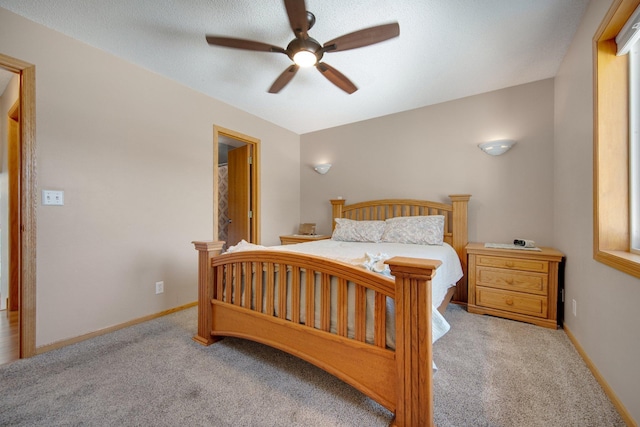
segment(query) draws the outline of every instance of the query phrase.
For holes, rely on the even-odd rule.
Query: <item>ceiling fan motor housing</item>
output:
[[[314,39],[310,37],[305,39],[299,38],[294,39],[290,42],[286,50],[287,54],[292,61],[294,60],[294,55],[301,51],[307,51],[313,53],[316,57],[316,62],[319,62],[323,56],[324,52],[323,53],[322,46]]]

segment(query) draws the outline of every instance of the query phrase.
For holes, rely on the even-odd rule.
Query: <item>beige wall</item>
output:
[[[213,128],[215,124],[261,139],[261,179],[262,243],[277,244],[278,235],[299,222],[299,136],[132,64],[31,22],[0,8],[0,52],[36,65],[36,130],[38,195],[42,189],[64,190],[65,203],[63,207],[42,206],[38,200],[36,346],[80,335],[196,301],[196,253],[190,241],[212,239]],[[165,294],[155,295],[155,281],[165,281]]]
[[[470,241],[509,242],[518,237],[535,240],[539,245],[551,245],[553,241],[553,80],[549,79],[366,121],[302,135],[301,140],[301,221],[318,223],[319,232],[329,232],[331,215],[328,199],[343,195],[347,203],[379,198],[399,197],[448,201],[447,194],[470,193]],[[516,139],[517,143],[507,154],[495,157],[485,154],[477,147],[477,143],[504,138]],[[326,161],[334,166],[325,176],[313,172],[312,164]]]
[[[554,220],[556,234],[555,245],[567,254],[565,320],[567,326],[635,420],[640,422],[640,369],[637,364],[640,353],[640,312],[637,307],[640,300],[640,279],[627,275],[593,260],[593,184],[593,101],[592,38],[611,4],[612,0],[592,0],[555,80],[555,136],[554,169],[555,173]],[[577,316],[570,315],[572,299],[577,300]]]

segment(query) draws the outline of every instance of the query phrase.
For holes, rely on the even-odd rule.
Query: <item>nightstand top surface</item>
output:
[[[522,249],[510,249],[490,248],[486,248],[484,242],[471,242],[466,247],[467,253],[478,253],[487,255],[508,256],[518,257],[537,258],[541,257],[546,258],[556,258],[560,259],[565,256],[562,252],[550,247],[539,247],[541,251],[528,250]]]
[[[310,239],[315,239],[319,240],[323,239],[327,239],[331,237],[330,235],[323,235],[319,234],[313,235],[295,234],[292,234],[288,235],[283,235],[279,237],[299,238]]]

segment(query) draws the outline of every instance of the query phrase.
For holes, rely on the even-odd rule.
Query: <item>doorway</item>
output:
[[[17,248],[10,256],[9,264],[16,266],[17,293],[14,297],[17,302],[18,341],[19,347],[18,354],[21,359],[36,355],[35,340],[36,274],[36,206],[37,202],[35,156],[35,66],[15,58],[0,54],[0,69],[20,75],[18,104],[9,114],[16,123],[17,141],[16,152],[13,159],[17,192],[14,202],[10,208],[15,214],[15,221],[3,225],[6,232],[15,235]]]
[[[259,164],[260,140],[237,132],[214,125],[214,199],[213,220],[214,240],[222,240],[226,242],[225,248],[236,244],[242,240],[259,245]]]

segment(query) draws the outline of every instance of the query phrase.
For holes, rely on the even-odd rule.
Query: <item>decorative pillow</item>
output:
[[[400,217],[390,218],[385,221],[385,228],[381,240],[383,242],[394,243],[417,244],[442,245],[444,234],[444,215],[432,215],[430,216],[420,216]]]
[[[385,221],[360,221],[341,218],[336,218],[336,226],[332,235],[332,240],[355,242],[379,242],[385,228]]]

